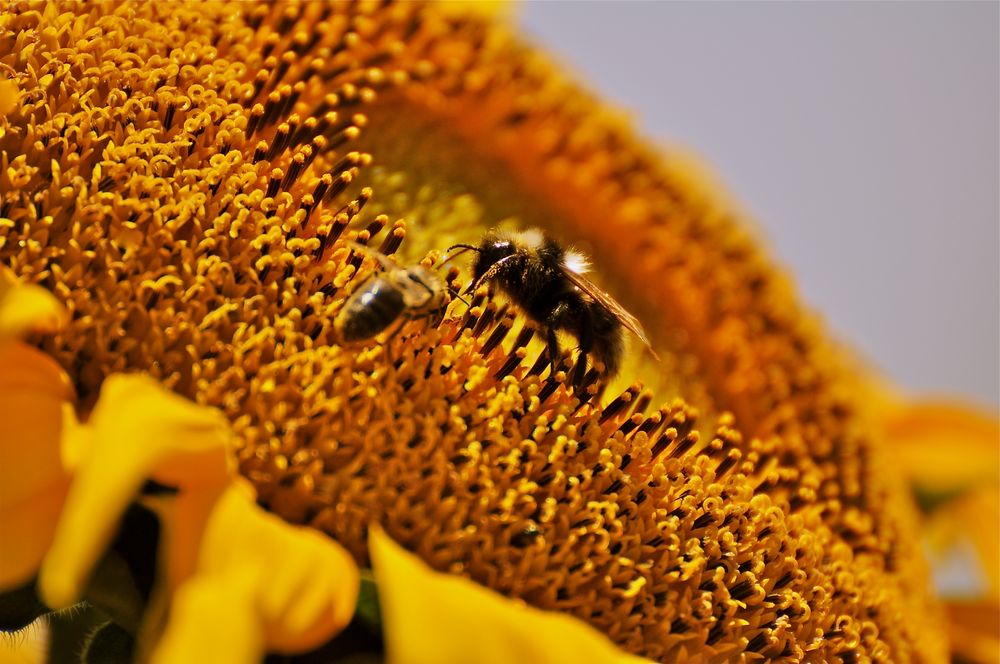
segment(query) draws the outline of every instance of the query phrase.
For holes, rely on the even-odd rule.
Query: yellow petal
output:
[[[11,505],[0,511],[0,530],[3,542],[0,551],[0,592],[21,586],[35,576],[52,542],[58,518],[66,496],[66,485],[55,485],[50,489],[19,504]]]
[[[38,492],[53,481],[64,477],[60,448],[63,413],[63,404],[73,398],[73,392],[67,376],[51,357],[32,347],[18,341],[0,345],[0,421],[3,425],[0,429],[0,510],[9,503],[19,501]]]
[[[887,435],[893,447],[894,458],[913,484],[922,490],[940,494],[958,491],[975,485],[988,484],[996,485],[1000,480],[1000,425],[995,414],[985,413],[960,404],[941,402],[918,402],[913,404],[890,407],[885,417]]]
[[[67,430],[69,435],[88,435],[93,440],[73,480],[65,508],[58,525],[55,539],[42,567],[39,584],[42,599],[52,608],[63,608],[78,600],[91,569],[110,541],[122,513],[146,480],[151,478],[168,485],[186,487],[224,484],[229,476],[230,462],[226,452],[230,436],[227,422],[218,411],[197,405],[170,392],[147,376],[110,376],[105,382],[88,427]]]
[[[168,626],[151,659],[152,664],[186,664],[192,662],[212,662],[218,664],[259,663],[263,649],[262,639],[253,605],[253,578],[241,567],[221,576],[207,575],[193,578],[181,586],[174,596]]]
[[[944,503],[929,516],[924,526],[924,534],[930,546],[932,561],[937,562],[936,567],[943,567],[946,560],[965,549],[971,553],[978,565],[978,569],[968,569],[969,563],[965,563],[964,576],[986,580],[985,596],[995,601],[1000,600],[1000,517],[1000,488],[994,486],[975,489],[964,495]]]
[[[953,661],[981,664],[995,664],[1000,661],[1000,607],[995,600],[991,602],[950,602],[946,604]]]
[[[34,576],[51,541],[69,481],[63,467],[60,451],[60,437],[63,420],[63,404],[72,397],[72,389],[64,372],[49,356],[20,342],[0,343],[0,480],[0,533],[4,542],[0,549],[0,589],[19,586]]]
[[[10,270],[0,268],[0,342],[20,337],[32,331],[52,332],[61,328],[66,322],[67,314],[61,303],[48,291],[36,285],[18,283]]]
[[[541,662],[643,662],[648,661],[620,651],[603,635],[584,623],[567,615],[545,612],[504,597],[464,578],[435,572],[414,555],[406,551],[379,529],[371,528],[369,542],[384,624],[388,662],[395,664],[464,664],[468,662],[503,664]]]
[[[179,616],[183,624],[195,624],[228,609],[228,601],[214,607],[208,599],[210,592],[240,598],[245,607],[252,607],[252,620],[241,614],[222,634],[213,632],[215,640],[232,638],[241,642],[234,652],[242,653],[244,635],[237,633],[236,627],[243,626],[260,639],[259,646],[271,652],[290,653],[309,651],[326,642],[351,620],[357,600],[359,573],[351,555],[334,541],[314,530],[290,525],[255,505],[253,488],[239,480],[213,498],[205,492],[183,492],[178,497],[174,518],[168,518],[168,536],[171,540],[168,564],[185,566],[185,549],[197,547],[198,553],[192,576],[179,585],[178,592],[183,594],[192,582],[204,588],[198,596],[205,600],[196,604],[199,616]],[[175,598],[168,630],[171,641],[164,646],[173,654],[173,640],[187,642],[188,637],[177,636],[179,628],[174,623],[180,609]],[[203,661],[237,662],[246,660],[211,658]],[[157,660],[166,662],[185,662],[193,660],[181,658]]]

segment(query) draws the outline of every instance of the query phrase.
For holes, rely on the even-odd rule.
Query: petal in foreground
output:
[[[918,490],[937,494],[952,493],[983,484],[997,485],[1000,480],[1000,425],[995,416],[956,403],[936,402],[917,402],[913,404],[890,406],[885,421],[888,437],[897,453],[905,475]]]
[[[1000,609],[995,602],[952,602],[947,605],[947,614],[952,644],[953,661],[957,663],[965,662],[979,664],[994,664],[1000,660]]]
[[[924,537],[929,546],[931,558],[937,568],[948,569],[948,560],[962,560],[962,583],[980,586],[959,590],[944,588],[945,594],[968,596],[949,600],[946,605],[952,653],[957,661],[1000,662],[1000,535],[1000,424],[994,416],[955,403],[929,402],[906,404],[896,400],[886,411],[885,424],[898,461],[928,511],[924,525]]]
[[[68,478],[63,470],[60,447],[64,403],[71,398],[72,392],[65,375],[52,359],[35,349],[19,342],[0,344],[0,436],[0,531],[4,543],[0,549],[0,589],[8,589],[25,583],[35,574],[52,539],[68,485]]]
[[[995,416],[957,404],[938,402],[919,402],[909,405],[895,405],[887,409],[885,425],[897,459],[905,474],[929,511],[925,531],[932,547],[940,555],[952,547],[970,544],[976,552],[988,586],[989,596],[995,600],[1000,597],[1000,535],[997,528],[1000,511],[1000,425]]]
[[[0,265],[0,342],[20,337],[31,331],[43,331],[50,332],[58,330],[65,324],[66,310],[50,292],[37,285],[19,283],[8,269]]]
[[[15,339],[29,332],[56,329],[65,321],[65,311],[50,293],[37,286],[19,284],[8,270],[0,267],[0,424],[0,533],[4,534],[0,557],[0,590],[24,584],[35,574],[52,539],[57,517],[65,496],[68,479],[64,471],[60,443],[65,404],[73,399],[73,390],[68,377],[58,364],[47,355]]]
[[[106,380],[88,426],[69,429],[67,448],[89,447],[74,477],[65,509],[60,518],[54,542],[43,564],[38,585],[42,599],[52,608],[64,608],[79,600],[90,572],[112,538],[121,515],[148,478],[172,486],[223,485],[228,479],[227,446],[230,434],[227,422],[217,411],[197,405],[170,392],[146,376],[111,376]]]
[[[205,661],[238,663],[257,661],[263,650],[288,653],[310,651],[328,640],[351,620],[357,600],[359,573],[351,555],[329,538],[313,530],[289,525],[255,505],[252,487],[238,480],[217,496],[209,497],[194,491],[179,497],[168,538],[172,541],[170,559],[179,561],[185,550],[197,545],[198,553],[194,574],[181,583],[174,596],[170,620],[153,660],[158,663]]]
[[[369,542],[385,628],[384,633],[389,661],[394,664],[461,664],[468,662],[494,664],[566,661],[589,662],[642,662],[649,661],[620,651],[604,636],[581,621],[566,615],[538,610],[502,596],[469,580],[431,570],[422,560],[402,548],[380,529],[372,528]]]

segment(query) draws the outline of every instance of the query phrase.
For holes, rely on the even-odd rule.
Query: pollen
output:
[[[414,3],[50,3],[3,1],[0,35],[0,260],[22,279],[52,291],[71,315],[62,333],[32,339],[70,373],[84,417],[106,376],[143,371],[178,393],[224,412],[237,434],[241,471],[257,487],[260,503],[286,520],[323,530],[367,565],[366,532],[373,523],[440,571],[458,574],[534,606],[579,617],[633,653],[664,661],[946,661],[939,616],[916,541],[914,515],[842,358],[746,229],[748,223],[677,154],[654,155],[627,125],[502,26],[479,14]],[[553,371],[531,322],[484,289],[452,304],[442,319],[408,319],[395,334],[350,347],[339,344],[333,322],[352,293],[376,269],[349,242],[437,270],[446,246],[473,241],[497,223],[544,229],[593,255],[594,275],[649,329],[661,363],[633,348],[621,382],[602,387],[596,369],[575,389],[566,381],[574,358],[567,352]],[[468,284],[468,272],[450,264],[440,272],[456,292]]]

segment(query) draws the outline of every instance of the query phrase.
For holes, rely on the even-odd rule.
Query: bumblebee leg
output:
[[[558,341],[554,327],[546,327],[547,354],[549,359],[550,367],[550,379],[554,379],[558,367],[558,363],[560,356],[560,351]]]
[[[571,308],[567,302],[561,301],[549,311],[543,322],[545,326],[547,338],[547,351],[549,355],[551,367],[551,377],[554,378],[561,356],[556,333],[557,329],[565,326],[565,322],[572,313]]]
[[[572,383],[577,389],[583,385],[586,374],[586,368],[593,346],[594,338],[593,340],[592,326],[588,320],[585,325],[580,326],[578,338],[578,354],[576,363],[573,370]]]

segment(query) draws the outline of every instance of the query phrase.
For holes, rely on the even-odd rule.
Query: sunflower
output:
[[[652,152],[621,120],[510,33],[503,21],[461,5],[402,3],[14,3],[0,13],[0,393],[4,417],[0,522],[18,546],[4,545],[0,582],[3,627],[18,628],[53,609],[84,605],[101,625],[86,644],[89,661],[256,661],[264,653],[312,654],[322,662],[373,651],[398,662],[538,661],[946,661],[945,623],[918,542],[918,515],[899,468],[890,463],[885,412],[912,423],[903,405],[893,410],[798,302],[788,278],[771,265],[742,218],[689,155]],[[567,378],[581,353],[549,357],[538,325],[485,288],[458,298],[437,318],[401,316],[393,332],[346,344],[336,324],[350,298],[386,263],[435,270],[454,294],[469,282],[461,266],[442,267],[442,250],[496,227],[536,228],[592,251],[598,281],[646,324],[659,358],[633,347],[616,381],[591,365],[580,385]]]

